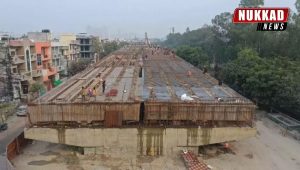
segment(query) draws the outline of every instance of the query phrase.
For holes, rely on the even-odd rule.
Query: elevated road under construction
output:
[[[26,138],[83,147],[86,153],[100,153],[116,151],[126,151],[135,152],[139,155],[153,155],[172,154],[183,148],[193,148],[197,150],[197,146],[243,139],[254,136],[257,132],[253,126],[253,119],[255,111],[255,105],[251,102],[224,84],[220,83],[204,71],[198,69],[177,56],[171,50],[157,47],[151,47],[140,45],[130,45],[111,54],[91,65],[80,73],[72,77],[62,84],[28,105],[28,127],[25,131]]]

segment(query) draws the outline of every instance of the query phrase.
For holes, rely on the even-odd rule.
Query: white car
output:
[[[27,116],[27,106],[25,105],[21,105],[23,106],[19,106],[16,112],[17,116]]]

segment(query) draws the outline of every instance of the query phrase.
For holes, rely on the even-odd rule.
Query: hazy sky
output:
[[[29,31],[39,31],[44,28],[48,28],[53,32],[57,34],[71,32],[75,33],[84,32],[96,33],[102,36],[111,38],[116,37],[144,37],[144,32],[148,32],[149,38],[164,38],[170,31],[171,27],[175,27],[175,32],[184,32],[187,26],[192,30],[200,27],[204,24],[209,24],[212,18],[216,15],[222,12],[231,12],[239,5],[239,0],[208,0],[204,1],[198,0],[0,0],[0,31],[4,31],[19,34],[25,33]],[[294,11],[294,2],[297,0],[265,0],[265,6],[272,7],[278,6],[285,7],[289,7]]]

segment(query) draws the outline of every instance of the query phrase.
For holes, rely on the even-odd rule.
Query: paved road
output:
[[[9,128],[5,131],[0,132],[0,170],[10,170],[15,169],[11,167],[7,161],[5,154],[6,148],[7,145],[24,130],[26,119],[26,117],[22,117],[12,116],[7,120],[8,127]]]
[[[0,132],[0,154],[1,156],[4,152],[5,154],[6,147],[10,142],[22,132],[23,132],[25,125],[26,121],[26,117],[24,117],[10,116],[7,122],[8,125],[8,129],[4,131]]]

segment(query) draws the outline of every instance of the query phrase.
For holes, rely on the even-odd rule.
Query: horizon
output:
[[[42,6],[34,0],[19,1],[15,0],[3,0],[0,10],[1,16],[8,16],[0,19],[1,23],[5,23],[0,26],[0,32],[7,32],[13,35],[22,35],[31,32],[41,31],[43,29],[49,29],[54,37],[66,33],[72,33],[77,34],[83,32],[94,35],[100,36],[101,38],[116,39],[116,38],[123,39],[143,38],[146,31],[148,33],[148,37],[152,39],[156,38],[163,39],[171,32],[171,28],[174,27],[176,32],[183,33],[188,26],[192,30],[198,29],[204,25],[210,25],[213,17],[223,12],[232,12],[239,4],[239,0],[229,1],[222,1],[216,0],[201,2],[194,0],[188,2],[177,0],[166,0],[162,2],[157,0],[151,1],[128,0],[124,1],[119,0],[107,1],[90,0],[89,2],[83,1],[66,0],[62,1],[57,0],[49,1],[45,1]],[[294,0],[281,1],[265,0],[265,6],[270,7],[288,7],[295,11]],[[19,9],[11,12],[11,8],[7,8],[7,6],[14,6]]]

